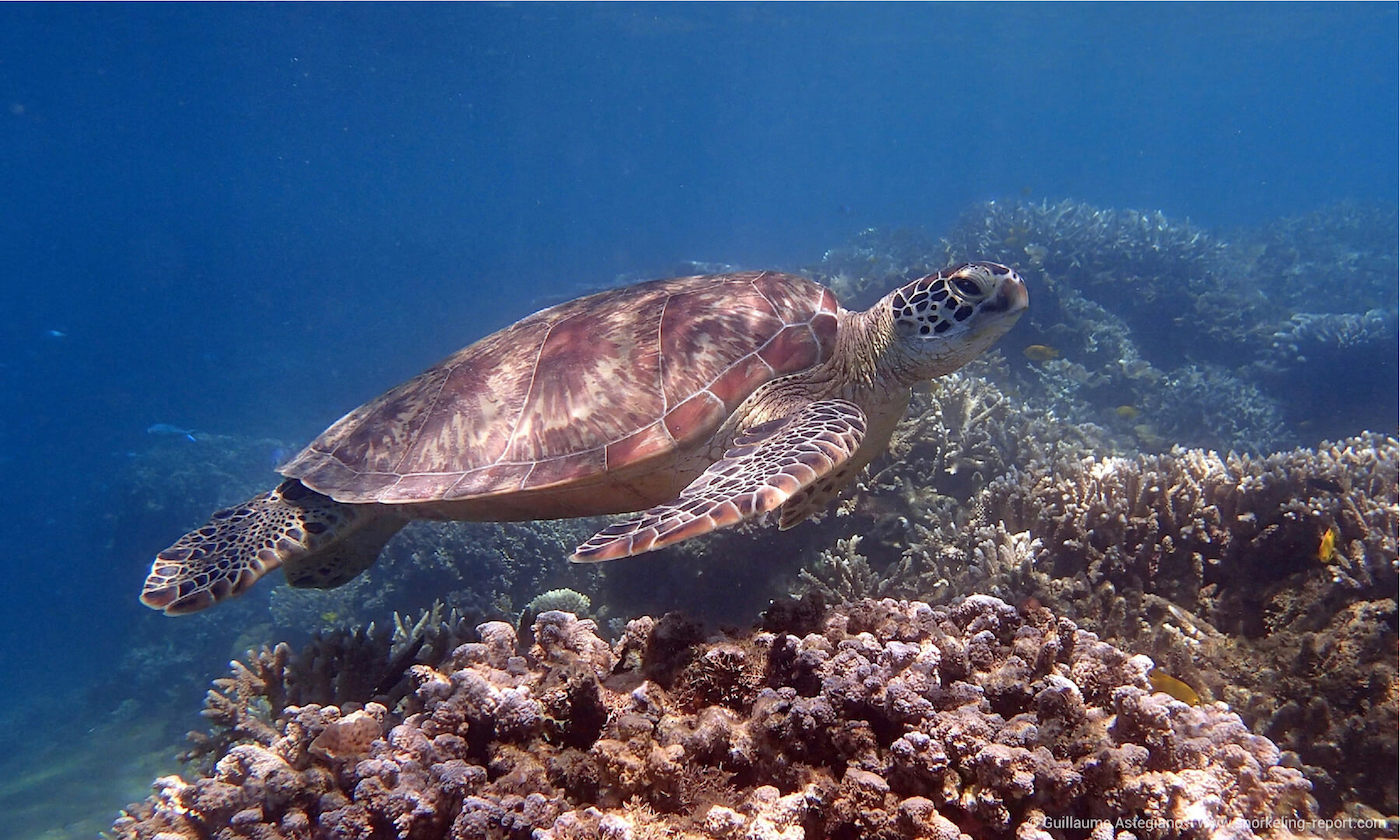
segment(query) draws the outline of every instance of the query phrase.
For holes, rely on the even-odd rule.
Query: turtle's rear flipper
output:
[[[262,576],[285,563],[296,563],[343,541],[351,541],[379,516],[374,505],[344,505],[308,489],[297,480],[286,480],[275,489],[233,507],[215,512],[206,524],[186,534],[157,555],[143,588],[141,602],[172,615],[195,612],[242,592]],[[375,554],[387,539],[386,535],[375,547]],[[393,518],[395,529],[402,524]]]
[[[757,426],[738,436],[723,458],[711,466],[680,493],[679,498],[647,510],[603,530],[577,548],[571,559],[576,562],[604,561],[644,553],[773,511],[847,462],[860,445],[866,430],[865,415],[858,406],[843,400],[824,400],[811,403],[792,415]]]

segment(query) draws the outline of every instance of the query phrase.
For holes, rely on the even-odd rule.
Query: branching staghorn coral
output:
[[[1361,313],[1320,313],[1302,312],[1293,314],[1272,336],[1269,360],[1283,367],[1293,367],[1312,356],[1340,351],[1359,354],[1371,351],[1379,358],[1382,351],[1395,344],[1397,329],[1397,314],[1395,310],[1372,309]]]
[[[964,214],[942,243],[949,260],[963,259],[966,254],[1021,252],[1033,266],[1047,266],[1060,275],[1072,269],[1084,274],[1091,283],[1110,282],[1113,277],[1150,278],[1180,273],[1184,267],[1206,270],[1219,259],[1228,246],[1210,233],[1185,221],[1169,219],[1159,211],[1147,212],[1098,208],[1069,199],[1055,203],[988,202]]]
[[[212,725],[211,733],[189,732],[190,748],[181,756],[183,760],[191,761],[218,754],[233,744],[245,741],[268,743],[276,736],[272,719],[275,711],[287,705],[288,699],[286,677],[291,650],[284,642],[273,646],[248,651],[245,657],[247,664],[236,659],[230,663],[230,676],[213,680],[213,686],[206,694],[202,716]]]
[[[1038,361],[1017,372],[1020,380],[1067,417],[1112,424],[1112,412],[1143,413],[1142,420],[1129,421],[1147,449],[1160,449],[1156,441],[1263,453],[1304,439],[1297,429],[1278,431],[1280,419],[1300,427],[1329,404],[1343,417],[1361,414],[1354,423],[1329,423],[1322,433],[1342,435],[1391,426],[1397,379],[1395,210],[1338,206],[1298,220],[1284,220],[1260,230],[1235,232],[1229,240],[1157,213],[1101,209],[1071,202],[1033,204],[992,202],[967,213],[945,240],[946,260],[955,261],[999,253],[1025,275],[1034,305],[1017,332],[1027,344],[1049,345],[1063,357]],[[1241,400],[1245,402],[1233,423],[1218,408]],[[1157,388],[1153,370],[1171,378],[1166,393]],[[1005,255],[1008,249],[1024,251],[1024,259]],[[1385,406],[1383,414],[1367,410],[1370,405]]]
[[[1091,425],[1076,426],[1059,421],[1051,412],[1033,412],[981,376],[960,373],[938,379],[926,393],[916,394],[908,415],[895,432],[889,456],[878,460],[857,483],[855,493],[837,507],[837,515],[824,518],[814,539],[816,559],[801,569],[795,592],[818,591],[832,603],[867,597],[914,597],[935,601],[979,590],[976,583],[990,578],[961,540],[974,512],[974,502],[989,483],[1013,470],[1014,463],[1110,449],[1105,432]],[[753,538],[769,538],[759,531]]]
[[[1260,457],[1177,449],[1167,455],[1057,460],[993,481],[983,499],[983,516],[1012,530],[1028,530],[1050,547],[1051,574],[1082,573],[1093,583],[1108,579],[1118,587],[1160,594],[1188,607],[1206,606],[1197,600],[1209,585],[1215,598],[1227,587],[1238,587],[1235,600],[1216,608],[1215,624],[1252,610],[1240,610],[1247,599],[1260,597],[1259,577],[1282,577],[1278,557],[1291,555],[1295,568],[1314,563],[1318,539],[1330,527],[1339,527],[1342,546],[1360,545],[1359,572],[1369,584],[1395,576],[1395,439],[1374,435],[1326,446],[1317,452],[1301,450]]]
[[[916,393],[906,418],[897,429],[887,457],[880,459],[863,482],[865,488],[898,488],[911,504],[926,502],[935,495],[950,496],[964,505],[991,481],[1009,470],[1013,464],[1054,457],[1060,453],[1091,451],[1107,447],[1107,436],[1098,429],[1060,422],[1052,412],[1031,412],[986,378],[961,372],[933,380],[928,391]]]
[[[1315,312],[1317,301],[1336,296],[1338,290],[1345,290],[1347,311],[1359,312],[1372,309],[1396,309],[1395,277],[1400,270],[1400,248],[1397,244],[1397,207],[1342,202],[1303,215],[1275,220],[1255,229],[1238,231],[1232,234],[1233,250],[1240,254],[1234,261],[1257,283],[1299,311]]]
[[[1298,752],[1331,805],[1352,796],[1394,813],[1396,776],[1374,771],[1395,754],[1396,676],[1395,672],[1398,503],[1396,439],[1373,434],[1319,447],[1258,457],[1180,450],[1159,457],[1065,459],[1009,474],[988,486],[978,521],[1028,533],[1041,542],[1027,576],[995,575],[986,585],[1015,598],[1032,598],[1087,624],[1124,647],[1145,651],[1211,696],[1227,700],[1257,728]]]
[[[1288,395],[1283,407],[1289,419],[1300,424],[1305,423],[1323,433],[1348,434],[1357,428],[1394,429],[1395,405],[1400,396],[1400,326],[1394,301],[1387,309],[1373,309],[1362,312],[1298,312],[1276,327],[1262,344],[1257,360],[1250,365],[1246,375],[1276,392]]]
[[[190,746],[181,757],[188,761],[202,761],[238,743],[268,744],[276,734],[273,728],[278,710],[288,706],[362,704],[377,700],[392,707],[411,688],[404,679],[409,666],[422,659],[439,660],[464,640],[478,617],[466,616],[439,603],[416,616],[393,615],[393,627],[360,627],[319,632],[297,652],[284,642],[247,651],[243,660],[230,662],[230,676],[215,680],[205,699],[203,715],[211,724],[210,732],[189,732]]]
[[[799,571],[799,592],[817,592],[829,603],[845,603],[868,597],[881,597],[905,594],[914,582],[906,569],[886,569],[881,573],[876,573],[865,556],[859,552],[860,534],[836,540],[835,548],[823,550],[814,562]]]
[[[1145,414],[1154,420],[1155,432],[1180,446],[1210,448],[1256,454],[1276,451],[1293,440],[1284,427],[1282,404],[1267,395],[1255,382],[1243,380],[1221,367],[1188,365],[1177,369],[1160,381],[1156,388],[1139,398]]]

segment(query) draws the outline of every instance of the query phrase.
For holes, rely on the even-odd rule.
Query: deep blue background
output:
[[[36,674],[80,672],[119,652],[132,621],[165,621],[134,602],[152,553],[116,556],[105,550],[104,481],[153,423],[305,441],[345,410],[464,344],[552,299],[627,276],[663,273],[684,258],[789,268],[812,262],[865,226],[945,226],[976,201],[1027,196],[1156,210],[1219,230],[1312,210],[1339,199],[1395,201],[1397,190],[1396,5],[725,5],[719,6],[255,5],[0,5],[0,468],[8,511],[1,520],[0,679],[33,685]]]

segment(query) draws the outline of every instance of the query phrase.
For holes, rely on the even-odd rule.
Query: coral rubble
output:
[[[783,627],[701,641],[697,626],[673,617],[634,620],[614,647],[599,638],[593,623],[559,611],[537,616],[530,650],[522,651],[513,627],[498,621],[480,625],[480,641],[461,645],[439,661],[408,668],[413,690],[394,706],[346,699],[335,705],[287,705],[267,730],[246,731],[202,779],[161,778],[153,796],[117,821],[113,832],[129,840],[325,838],[793,838],[1229,837],[1284,836],[1279,819],[1308,820],[1314,813],[1307,780],[1281,762],[1280,750],[1220,704],[1193,707],[1150,689],[1148,658],[1128,655],[1043,608],[1022,612],[994,598],[979,595],[945,608],[898,600],[866,601],[824,615],[813,630]],[[1126,817],[1136,828],[1116,832]]]

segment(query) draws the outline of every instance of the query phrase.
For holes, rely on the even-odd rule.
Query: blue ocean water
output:
[[[267,470],[345,411],[459,347],[545,304],[628,279],[665,275],[687,260],[788,268],[810,264],[866,228],[919,227],[938,233],[978,201],[1075,199],[1104,207],[1149,209],[1223,231],[1347,202],[1397,202],[1397,12],[1394,4],[1213,4],[1157,5],[751,5],[4,5],[0,21],[0,465],[11,509],[0,521],[5,577],[0,590],[0,724],[5,742],[31,745],[0,778],[0,836],[89,836],[118,807],[140,796],[174,740],[111,671],[137,629],[161,622],[178,659],[182,625],[141,608],[135,597],[152,555],[189,523],[146,511],[129,467],[156,447],[210,447],[223,435],[263,441]],[[75,805],[70,767],[120,758],[105,735],[157,729],[136,772],[87,783],[98,791]],[[192,714],[218,663],[198,662],[181,699]]]

